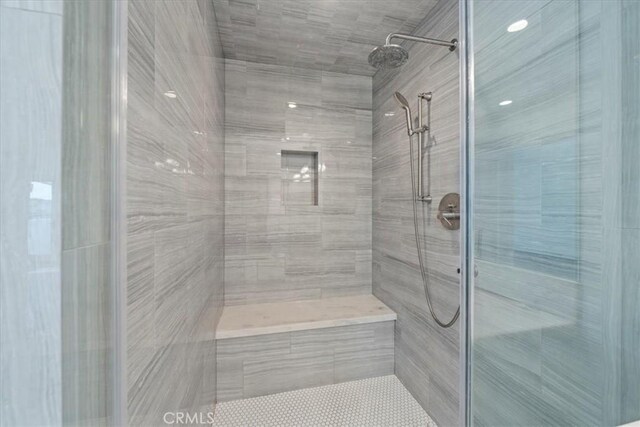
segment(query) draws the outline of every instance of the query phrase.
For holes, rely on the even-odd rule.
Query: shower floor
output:
[[[213,425],[221,427],[260,426],[419,426],[437,427],[435,423],[394,375],[385,376],[325,386],[304,389],[259,397],[218,403]]]

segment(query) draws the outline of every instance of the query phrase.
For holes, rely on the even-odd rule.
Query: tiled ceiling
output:
[[[376,46],[383,43],[389,32],[412,32],[438,0],[213,0],[224,51],[226,58],[281,65],[301,67],[372,76],[376,71],[367,64],[368,53]]]

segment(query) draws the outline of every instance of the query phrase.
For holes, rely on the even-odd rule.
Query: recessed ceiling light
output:
[[[507,28],[508,32],[516,32],[520,31],[524,29],[528,26],[528,21],[524,19],[520,20],[513,23]]]
[[[514,101],[510,100],[504,100],[499,103],[500,106],[505,106],[510,104]]]
[[[297,103],[295,102],[290,101],[289,103],[288,101],[288,107],[293,109],[297,107]]]
[[[164,94],[166,97],[174,99],[177,98],[177,94],[172,90],[168,90],[170,91],[166,91]]]

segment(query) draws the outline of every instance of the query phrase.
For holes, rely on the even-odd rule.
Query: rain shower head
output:
[[[392,33],[387,36],[385,44],[374,48],[367,58],[370,65],[378,69],[395,68],[399,67],[406,63],[409,57],[408,51],[403,47],[399,45],[391,43],[391,39],[396,38],[425,43],[443,46],[447,46],[452,52],[456,49],[458,44],[458,40],[446,41],[415,36],[404,34]]]
[[[369,64],[374,67],[379,69],[390,68],[396,68],[402,66],[408,59],[409,55],[407,50],[400,45],[392,44],[386,44],[386,45],[375,47],[369,55],[368,60]]]

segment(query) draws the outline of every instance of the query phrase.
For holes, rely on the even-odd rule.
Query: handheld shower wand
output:
[[[421,126],[417,129],[413,129],[413,122],[411,110],[408,102],[406,98],[399,92],[395,92],[394,97],[400,106],[404,109],[406,117],[407,132],[410,137],[415,134],[422,134],[428,130],[428,126]]]
[[[400,106],[405,110],[407,130],[408,136],[411,138],[414,134],[418,134],[418,157],[417,161],[418,177],[418,189],[416,197],[419,201],[430,203],[432,200],[432,196],[423,194],[423,176],[422,178],[423,169],[422,165],[423,159],[423,136],[425,132],[429,131],[428,125],[423,125],[422,120],[423,112],[422,106],[423,100],[430,102],[432,98],[431,92],[425,93],[419,95],[419,103],[418,126],[417,130],[413,128],[413,118],[409,104],[405,97],[400,92],[395,92],[394,97]]]
[[[394,98],[405,111],[407,131],[409,137],[410,155],[410,164],[413,214],[414,232],[420,271],[428,308],[431,315],[435,322],[440,326],[444,328],[448,328],[454,325],[459,317],[460,313],[460,305],[451,319],[447,321],[441,320],[435,312],[432,301],[429,284],[429,275],[427,269],[426,260],[424,259],[419,237],[418,216],[418,212],[417,201],[430,202],[431,196],[422,196],[422,135],[430,128],[422,125],[422,100],[430,102],[433,95],[429,92],[419,94],[419,127],[415,130],[412,125],[413,120],[410,107],[408,102],[404,96],[398,92],[395,92]],[[414,156],[413,141],[412,143],[411,136],[418,133],[419,137],[417,192],[413,160]]]

